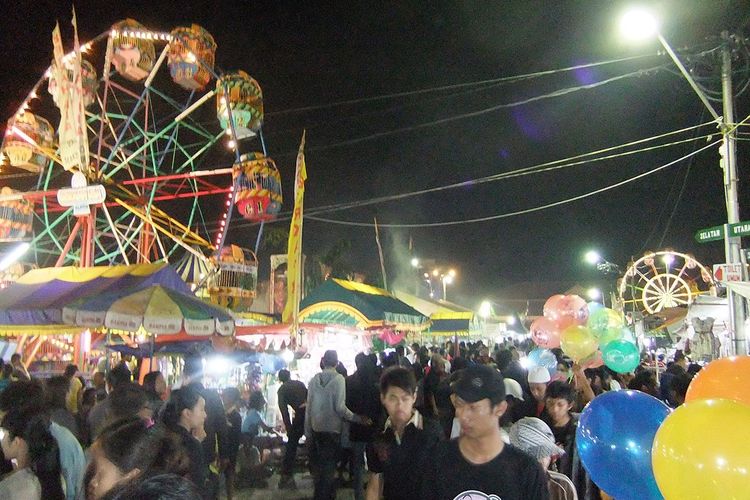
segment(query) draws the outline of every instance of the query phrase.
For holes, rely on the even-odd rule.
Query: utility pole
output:
[[[736,159],[736,126],[734,120],[734,104],[732,82],[731,45],[732,41],[728,32],[724,31],[721,36],[723,44],[722,51],[722,69],[721,73],[722,87],[723,115],[721,123],[721,130],[723,138],[720,148],[720,165],[723,171],[725,196],[727,215],[727,224],[725,228],[725,255],[727,264],[741,264],[743,282],[747,280],[747,273],[741,253],[741,238],[730,236],[728,224],[740,222],[740,218],[738,198]],[[735,355],[743,355],[748,353],[745,326],[746,316],[744,298],[730,289],[728,289],[728,301],[730,313],[730,324],[731,334],[734,342],[733,349]]]

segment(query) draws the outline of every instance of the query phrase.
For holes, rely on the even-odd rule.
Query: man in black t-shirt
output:
[[[540,464],[527,454],[503,442],[498,421],[507,408],[502,375],[494,368],[479,365],[466,368],[452,387],[452,398],[461,427],[460,438],[447,442],[439,443],[432,452],[422,480],[421,498],[425,500],[548,500],[548,494],[546,476]]]
[[[420,483],[414,479],[422,476],[422,467],[433,447],[442,437],[441,429],[436,422],[424,419],[414,407],[416,396],[416,381],[412,370],[404,367],[392,367],[385,371],[380,380],[380,400],[387,411],[388,415],[384,428],[367,447],[367,454],[370,477],[367,492],[367,500],[382,498],[386,500],[413,500],[419,497]]]

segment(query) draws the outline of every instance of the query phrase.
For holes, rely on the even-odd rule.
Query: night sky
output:
[[[238,1],[126,2],[76,1],[81,41],[107,30],[114,22],[131,16],[157,32],[194,22],[210,31],[217,41],[217,68],[246,70],[263,88],[266,111],[264,132],[269,151],[283,173],[286,212],[291,210],[294,155],[303,129],[307,129],[307,209],[441,186],[532,166],[708,122],[703,106],[666,56],[656,56],[659,43],[627,44],[616,33],[616,17],[627,3],[613,1],[375,2],[278,2]],[[715,148],[638,181],[573,203],[533,213],[486,222],[431,228],[381,228],[389,277],[408,281],[408,244],[411,237],[415,254],[458,269],[458,279],[448,296],[473,306],[485,295],[495,296],[513,283],[528,281],[596,281],[597,275],[581,261],[583,253],[592,246],[620,266],[648,251],[669,247],[694,255],[705,264],[724,262],[722,243],[697,244],[692,236],[697,229],[720,224],[725,216],[722,177]],[[531,208],[593,191],[674,160],[707,144],[705,138],[649,153],[438,192],[359,208],[316,214],[324,218],[367,223],[416,224],[473,219]],[[56,1],[20,1],[5,9],[0,32],[2,53],[0,108],[3,121],[9,117],[50,62],[52,52],[50,34],[56,19],[60,20],[64,38],[70,40],[69,4]],[[662,32],[675,48],[715,49],[722,28],[746,33],[750,24],[750,1],[674,0],[654,3],[662,13]],[[352,240],[351,262],[374,279],[380,273],[373,229],[305,220],[304,252],[319,255],[343,238]],[[393,94],[496,79],[650,53],[655,56],[512,82],[498,82],[399,96]],[[431,122],[613,78],[633,71],[663,68],[592,88],[429,126]],[[227,241],[253,246],[258,229],[236,218]],[[749,150],[742,141],[738,148],[741,207],[750,199],[747,183]],[[698,74],[709,89],[720,91],[719,81],[703,63]],[[737,98],[736,117],[738,121],[750,114],[748,92]],[[737,60],[736,88],[750,78],[743,57]],[[716,129],[706,127],[673,138],[681,141]],[[269,226],[289,225],[284,220]]]

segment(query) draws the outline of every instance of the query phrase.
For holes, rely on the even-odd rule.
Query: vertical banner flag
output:
[[[283,322],[292,321],[292,330],[291,335],[294,340],[297,336],[299,305],[301,298],[301,280],[303,209],[305,183],[307,176],[304,149],[306,132],[304,131],[296,160],[295,189],[295,204],[289,232],[288,247],[287,280],[287,298],[282,317]]]
[[[68,171],[76,168],[85,173],[88,169],[88,145],[83,96],[81,61],[80,47],[78,41],[76,16],[74,10],[72,22],[74,29],[74,51],[72,62],[66,60],[62,43],[59,25],[57,22],[52,34],[54,57],[52,72],[50,78],[54,78],[57,86],[57,105],[60,109],[61,117],[59,128],[59,143],[62,166]]]

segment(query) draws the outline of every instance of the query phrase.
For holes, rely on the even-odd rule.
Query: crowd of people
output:
[[[448,343],[438,346],[398,346],[389,354],[359,354],[355,357],[356,371],[349,375],[335,351],[324,352],[319,371],[306,386],[285,370],[279,371],[278,408],[284,426],[265,423],[265,398],[261,391],[251,392],[245,400],[239,389],[230,386],[219,392],[202,386],[202,358],[186,356],[181,381],[169,390],[161,372],[150,372],[139,386],[125,360],[106,373],[96,372],[87,383],[72,364],[61,375],[41,380],[31,377],[18,356],[0,368],[0,437],[2,444],[0,498],[89,500],[151,498],[218,499],[221,475],[230,500],[236,495],[235,486],[240,481],[258,488],[268,488],[270,450],[285,447],[278,488],[296,489],[295,472],[299,471],[298,451],[303,443],[314,484],[314,499],[332,500],[341,484],[350,483],[355,499],[487,499],[598,499],[606,497],[589,478],[578,457],[575,441],[579,411],[601,392],[626,388],[647,392],[675,407],[681,405],[692,376],[699,370],[679,350],[660,378],[644,364],[631,374],[617,374],[606,368],[583,369],[556,352],[558,367],[526,367],[521,363],[523,347],[508,341],[491,350],[482,343]]]

